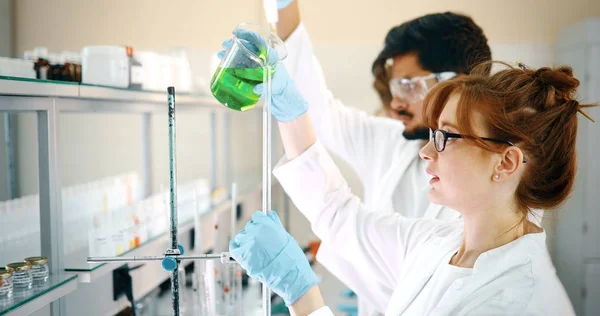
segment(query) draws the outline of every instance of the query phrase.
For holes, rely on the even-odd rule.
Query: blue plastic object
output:
[[[356,305],[350,304],[338,304],[338,306],[337,306],[340,311],[343,312],[347,313],[348,316],[357,315],[358,311],[358,309]]]
[[[180,252],[180,255],[184,255],[184,247],[180,244],[178,244],[178,248]]]
[[[177,262],[175,258],[170,256],[165,258],[164,258],[161,263],[162,267],[165,271],[170,272],[174,271],[177,265]]]
[[[344,291],[340,294],[344,297],[350,298],[355,297],[356,297],[356,294],[350,289],[348,289]]]

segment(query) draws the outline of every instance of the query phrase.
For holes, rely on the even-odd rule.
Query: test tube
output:
[[[236,312],[235,316],[239,316],[243,315],[244,307],[243,303],[244,303],[243,291],[242,284],[243,271],[242,267],[238,264],[234,265],[231,265],[234,267],[235,271],[235,292]]]
[[[208,309],[209,315],[217,315],[218,307],[217,309],[216,288],[216,279],[218,271],[215,268],[216,262],[212,260],[207,260],[204,262],[205,266],[205,276],[204,280],[205,284],[205,292],[204,294]]]
[[[224,286],[225,267],[218,262],[213,264],[214,273],[215,295],[215,309],[216,315],[225,315],[225,284]],[[217,253],[221,252],[220,227],[220,217],[217,212],[215,221],[214,230],[213,251]]]
[[[208,291],[205,280],[206,269],[205,260],[194,260],[193,286],[195,314],[201,316],[209,316],[209,306],[211,301],[208,296]],[[197,191],[194,190],[193,198],[194,224],[194,237],[195,253],[203,253],[204,249],[202,241],[202,226],[199,206],[198,201]]]
[[[231,311],[228,315],[240,316],[243,312],[242,281],[242,270],[239,264],[227,266],[231,289],[230,297]],[[238,205],[237,196],[237,184],[232,182],[231,197],[231,207],[230,218],[231,222],[230,227],[230,240],[233,240],[237,231],[236,225],[237,219],[237,203]]]

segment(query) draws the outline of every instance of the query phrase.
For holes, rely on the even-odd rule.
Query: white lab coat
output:
[[[405,216],[412,216],[453,220],[460,218],[460,214],[452,209],[430,203],[427,208],[416,210],[393,209],[393,199],[414,199],[414,192],[395,192],[400,181],[414,181],[405,187],[410,189],[426,185],[428,180],[414,177],[404,177],[408,168],[418,168],[423,167],[415,161],[419,159],[419,150],[423,143],[419,141],[408,141],[403,136],[404,126],[401,122],[387,118],[371,116],[354,108],[348,107],[334,97],[327,87],[320,64],[313,53],[312,44],[302,22],[285,42],[288,53],[284,63],[299,90],[309,105],[309,112],[317,137],[326,148],[348,162],[356,172],[364,187],[364,201],[366,209],[390,212],[397,212]],[[354,265],[333,251],[328,242],[323,240],[316,258],[324,267],[351,288],[365,288],[361,278],[347,278],[348,275],[357,275],[365,272],[355,270]],[[360,315],[379,315],[383,310],[377,312],[363,300],[363,295],[358,295]],[[373,291],[369,296],[379,295]]]
[[[389,315],[401,315],[419,293],[439,265],[446,264],[461,244],[463,226],[461,221],[447,222],[434,219],[408,218],[389,212],[367,212],[364,204],[351,193],[347,183],[323,146],[318,142],[290,162],[283,158],[274,170],[274,174],[297,207],[310,221],[314,232],[359,273],[345,276],[341,270],[332,271],[347,283],[361,286],[352,288],[359,296],[367,299],[373,306]],[[452,283],[434,309],[433,315],[574,315],[574,311],[564,289],[557,276],[547,252],[544,233],[528,234],[510,243],[482,254],[477,260],[470,275]],[[332,315],[324,309],[313,315]]]

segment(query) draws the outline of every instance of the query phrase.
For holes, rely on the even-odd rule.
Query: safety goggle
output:
[[[394,98],[398,98],[406,102],[413,104],[422,101],[425,97],[429,89],[439,82],[451,79],[457,76],[455,72],[442,72],[440,73],[434,73],[424,76],[409,78],[402,78],[390,79],[389,84],[390,92]]]

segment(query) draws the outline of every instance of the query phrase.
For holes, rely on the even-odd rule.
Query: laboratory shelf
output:
[[[19,294],[19,293],[13,291],[13,297],[8,300],[0,300],[0,315],[14,316],[19,315],[28,315],[43,307],[76,290],[77,284],[76,276],[63,274],[50,275],[48,282],[44,287],[34,288],[26,293]]]
[[[104,100],[122,102],[151,103],[157,103],[163,105],[167,102],[166,86],[164,92],[127,89],[122,89],[110,87],[82,84],[79,87],[79,98],[85,99]],[[176,91],[176,101],[177,105],[200,105],[208,107],[221,108],[223,107],[213,97],[187,93],[177,92],[177,87],[175,87]]]
[[[0,76],[0,95],[25,96],[39,97],[43,96],[50,97],[79,97],[79,87],[78,83],[66,82],[61,81],[43,80],[4,76]]]
[[[34,79],[5,76],[0,76],[0,96],[19,97],[24,102],[15,106],[6,100],[0,100],[0,110],[47,110],[49,107],[48,103],[35,107],[29,104],[28,97],[38,97],[59,98],[63,99],[57,105],[59,110],[73,112],[126,111],[130,110],[136,112],[140,110],[147,112],[154,112],[161,109],[166,111],[165,106],[167,102],[166,86],[164,92],[117,88],[113,87],[84,84],[73,82]],[[211,96],[197,94],[176,92],[176,101],[178,105],[183,105],[182,109],[197,108],[215,110],[221,110],[225,108]],[[64,99],[72,99],[79,101],[99,101],[111,103],[120,103],[117,108],[109,105],[100,106],[96,103],[82,102],[68,102]],[[139,109],[122,103],[146,106]]]

